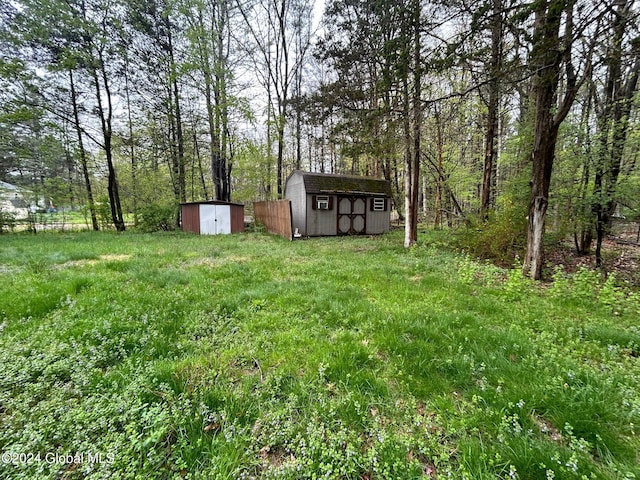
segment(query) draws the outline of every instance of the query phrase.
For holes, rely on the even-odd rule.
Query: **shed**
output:
[[[288,177],[285,187],[285,197],[291,201],[292,227],[304,236],[323,236],[369,234],[380,234],[390,230],[390,211],[391,187],[389,181],[373,177],[303,172],[296,170]]]
[[[181,216],[182,230],[186,232],[191,232],[205,235],[237,233],[244,231],[244,204],[219,201],[202,201],[202,202],[181,203]]]

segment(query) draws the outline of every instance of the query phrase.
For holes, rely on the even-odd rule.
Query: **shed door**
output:
[[[200,234],[222,234],[231,233],[230,208],[226,205],[200,205]]]
[[[339,197],[338,202],[337,229],[338,235],[361,234],[365,234],[366,223],[365,219],[366,213],[366,202],[364,197]]]
[[[217,234],[231,234],[231,214],[229,205],[216,205],[216,218]]]

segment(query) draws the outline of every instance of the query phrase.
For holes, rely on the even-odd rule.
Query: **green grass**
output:
[[[409,479],[416,478],[627,479],[640,477],[640,442],[636,430],[640,424],[640,298],[583,270],[573,277],[557,272],[554,285],[533,285],[516,271],[502,270],[445,249],[434,232],[424,234],[418,247],[405,251],[399,231],[377,238],[327,238],[290,242],[263,234],[205,237],[180,234],[83,233],[0,236],[0,451],[0,478],[141,478],[196,478],[209,479],[264,478]],[[63,460],[78,453],[77,462]]]

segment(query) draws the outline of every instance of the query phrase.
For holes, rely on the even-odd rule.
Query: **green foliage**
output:
[[[111,213],[110,203],[109,198],[105,196],[101,196],[95,204],[95,210],[98,221],[101,229],[106,230],[113,226],[113,221]]]
[[[328,238],[291,242],[268,235],[195,236],[173,233],[159,235],[82,232],[74,234],[4,235],[0,238],[0,358],[1,453],[7,454],[86,454],[75,462],[1,462],[0,476],[7,479],[272,478],[396,479],[433,478],[622,479],[640,475],[636,456],[640,443],[635,426],[640,420],[640,388],[638,312],[637,299],[613,279],[603,281],[586,272],[573,277],[557,274],[557,287],[530,283],[517,268],[504,270],[443,249],[435,235],[406,252],[399,232],[376,238]],[[100,462],[88,462],[87,454],[101,455]]]
[[[140,208],[140,212],[139,227],[141,231],[146,232],[172,231],[176,229],[177,212],[179,207],[175,202],[164,202],[160,203],[149,203]]]
[[[611,272],[604,281],[600,272],[582,266],[573,274],[567,274],[562,267],[556,267],[553,276],[553,283],[549,294],[560,301],[578,306],[588,305],[595,302],[609,312],[617,316],[624,312],[632,314],[640,313],[640,296],[635,292],[631,291],[619,282],[615,274]]]
[[[522,207],[511,204],[504,210],[490,213],[489,220],[485,222],[478,218],[471,217],[471,223],[456,233],[456,243],[459,248],[467,251],[474,256],[486,259],[493,259],[500,263],[508,265],[512,263],[516,257],[522,256],[525,246],[524,242],[526,238],[526,213]]]
[[[529,171],[521,170],[516,176],[511,179],[505,189],[505,193],[499,197],[498,204],[495,209],[489,212],[489,217],[486,221],[481,218],[470,216],[468,225],[455,233],[455,243],[458,248],[468,252],[474,257],[494,260],[505,266],[509,266],[523,256],[525,247],[526,238],[528,207],[528,181]]]

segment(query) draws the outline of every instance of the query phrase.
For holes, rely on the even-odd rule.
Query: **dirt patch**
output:
[[[224,264],[237,263],[244,263],[250,261],[250,257],[234,256],[226,256],[224,257],[207,257],[196,259],[190,262],[189,261],[189,265],[202,266],[219,266]]]
[[[548,420],[543,417],[534,414],[531,418],[538,427],[541,433],[546,436],[552,441],[556,443],[561,443],[563,439],[560,430],[556,427]]]
[[[76,267],[89,266],[93,266],[101,262],[108,261],[124,261],[130,259],[132,255],[124,254],[108,254],[106,255],[102,255],[95,259],[85,259],[70,261],[64,263],[60,265],[60,268]]]
[[[21,268],[17,267],[0,264],[0,274],[4,275],[7,274],[13,274],[21,271]]]
[[[640,287],[640,244],[636,242],[636,233],[620,233],[603,240],[603,265],[605,274],[615,273],[617,278],[636,287]],[[567,273],[573,273],[582,267],[595,269],[595,242],[590,255],[577,255],[574,246],[568,242],[564,242],[548,247],[545,253],[547,263],[551,266],[561,265]],[[547,275],[551,275],[553,268],[547,269]]]
[[[127,254],[108,254],[106,255],[102,255],[97,258],[102,261],[122,261],[127,260],[131,258],[131,255]]]

